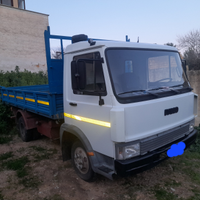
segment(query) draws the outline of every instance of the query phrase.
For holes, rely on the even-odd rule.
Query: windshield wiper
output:
[[[173,87],[178,87],[183,85],[182,84],[178,85],[169,87],[165,86],[156,88],[150,89],[150,91],[153,90],[165,89],[170,90],[176,93],[176,94],[180,94],[181,92],[177,90],[172,88]],[[149,90],[148,89],[148,91],[149,91]]]
[[[138,92],[144,92],[146,90],[135,90],[133,91],[128,91],[121,93],[117,94],[120,95],[129,93]]]
[[[136,90],[132,91],[129,91],[117,94],[120,95],[130,93],[139,92],[143,92],[145,95],[145,93],[153,95],[157,97],[159,97],[159,95],[155,93],[153,93],[148,90]]]
[[[168,87],[163,86],[161,87],[156,88],[148,89],[145,91],[150,91],[162,89],[168,89]]]
[[[173,87],[179,87],[184,85],[182,84],[178,84],[180,85],[170,86]]]

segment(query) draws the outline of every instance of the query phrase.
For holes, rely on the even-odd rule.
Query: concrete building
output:
[[[45,53],[44,32],[49,24],[48,19],[48,15],[29,11],[25,9],[25,0],[0,0],[0,70],[7,71],[14,70],[16,66],[19,66],[21,72],[25,69],[33,72],[42,71],[40,70],[46,71],[46,57]]]
[[[25,9],[25,0],[0,0],[0,4],[13,7],[23,9]]]

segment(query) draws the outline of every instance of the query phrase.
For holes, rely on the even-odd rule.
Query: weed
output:
[[[37,153],[36,153],[33,155],[35,159],[36,162],[46,159],[49,159],[50,157],[51,156],[56,153],[57,153],[57,150],[55,149],[44,149],[43,147],[37,146],[31,146],[30,148],[34,149]]]
[[[63,200],[65,199],[58,194],[56,194],[50,197],[45,197],[44,200]]]
[[[26,169],[25,167],[24,169],[25,166],[29,161],[27,157],[28,156],[23,156],[23,157],[16,159],[5,161],[2,163],[2,166],[8,169],[13,170],[17,172],[17,176],[20,178],[21,178],[28,175],[28,173]]]
[[[196,159],[200,160],[200,153],[198,152],[192,152],[188,151],[186,152],[185,153],[185,157],[189,159]]]
[[[200,193],[198,189],[196,188],[194,188],[191,190],[194,194],[194,196],[193,196],[186,200],[199,200],[200,198]]]
[[[185,173],[184,174],[188,175],[191,179],[193,181],[199,184],[200,184],[200,174],[198,171],[197,173],[195,169],[190,167],[191,168],[184,168],[181,170]]]
[[[9,131],[9,135],[13,136],[18,134],[19,132],[16,126],[15,126]]]
[[[28,148],[31,148],[36,151],[41,152],[45,152],[47,150],[42,147],[38,146],[31,146]]]
[[[22,178],[19,182],[21,184],[25,186],[23,187],[30,188],[37,188],[39,186],[40,182],[41,181],[37,178],[39,177],[33,176],[29,176],[31,177],[26,177]]]
[[[16,127],[12,128],[13,129],[9,128],[7,131],[1,132],[2,127],[1,126],[1,122],[0,123],[0,144],[6,144],[13,140],[13,136],[16,135],[17,135],[18,131]],[[12,122],[10,126],[9,124],[9,127],[12,127]],[[9,134],[4,134],[7,132]],[[1,117],[0,116],[0,121],[1,121]],[[1,108],[1,104],[0,106]]]
[[[37,177],[28,176],[29,174],[27,168],[25,166],[29,161],[28,157],[27,156],[23,156],[23,157],[17,159],[7,160],[9,161],[4,161],[2,164],[3,167],[8,169],[16,171],[17,177],[20,178],[19,183],[24,185],[24,187],[36,187],[38,186],[40,182]],[[10,156],[11,158],[12,154],[9,151],[9,155],[8,152],[6,157],[3,153],[2,157],[5,158]]]
[[[0,157],[0,161],[6,160],[7,159],[13,157],[13,152],[6,152],[8,153],[1,154]]]
[[[158,200],[176,200],[177,198],[177,196],[173,194],[168,192],[165,190],[161,188],[158,188],[154,190],[155,196],[157,199]]]
[[[20,170],[24,168],[24,167],[29,161],[27,157],[28,156],[24,156],[22,157],[17,159],[11,160],[5,162],[4,161],[2,165],[8,169],[18,171],[16,170]]]
[[[2,194],[0,190],[0,200],[4,200],[4,196]]]
[[[13,137],[11,136],[0,135],[0,144],[6,144],[10,142],[11,140],[12,142]]]
[[[20,178],[22,178],[28,175],[28,172],[26,168],[22,168],[24,169],[17,170],[17,176]]]
[[[21,153],[25,151],[25,148],[21,147],[21,148],[16,151],[20,153]]]
[[[174,181],[176,180],[170,180],[166,182],[165,185],[167,187],[176,187],[181,186],[181,183],[179,182]]]
[[[0,103],[0,135],[3,134],[8,133],[6,132],[10,131],[12,126],[9,125],[12,124],[12,121],[10,117],[11,115],[11,111],[9,107],[1,103],[1,100]],[[3,140],[1,138],[0,142]],[[4,144],[5,143],[1,143],[0,144]]]
[[[198,132],[196,142],[195,140],[195,144],[193,144],[189,147],[188,151],[191,152],[196,152],[200,153],[200,124],[199,127],[195,127],[195,130],[196,128]]]

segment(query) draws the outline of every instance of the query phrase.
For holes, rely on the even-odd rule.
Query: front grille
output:
[[[141,140],[140,145],[141,155],[142,155],[150,151],[152,151],[156,149],[166,145],[180,138],[189,133],[189,124],[185,124],[185,125],[173,129],[157,135],[143,140]]]

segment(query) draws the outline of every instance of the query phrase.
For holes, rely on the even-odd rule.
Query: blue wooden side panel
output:
[[[0,90],[2,101],[13,106],[44,116],[53,119],[63,119],[63,94],[51,93],[49,93],[48,89],[48,85],[42,85],[40,86],[27,86],[23,87],[1,88]]]

